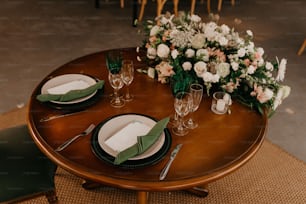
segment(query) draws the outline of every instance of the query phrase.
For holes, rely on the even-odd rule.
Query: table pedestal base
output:
[[[189,192],[196,195],[197,196],[201,197],[205,197],[208,196],[209,192],[207,189],[207,185],[205,185],[201,187],[193,187],[193,188],[186,190]]]
[[[98,188],[103,186],[103,185],[92,181],[86,180],[84,180],[82,184],[82,187],[87,190],[90,190]]]
[[[148,200],[149,192],[143,191],[137,191],[137,204],[147,204]]]
[[[208,196],[209,193],[207,189],[207,185],[202,185],[204,186],[194,187],[186,190],[186,191],[200,197],[204,197]],[[147,204],[148,202],[149,192],[145,191],[137,191],[137,204]],[[84,180],[82,184],[82,187],[87,190],[90,190],[98,188],[103,186],[103,185],[92,181],[86,180]]]

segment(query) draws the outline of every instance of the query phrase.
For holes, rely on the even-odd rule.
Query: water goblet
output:
[[[133,61],[131,60],[123,60],[122,65],[122,69],[123,81],[126,86],[126,93],[124,97],[124,100],[128,102],[133,100],[133,95],[131,95],[129,90],[129,86],[132,82],[134,78],[134,70]]]
[[[106,53],[106,64],[109,71],[110,72],[114,74],[115,73],[119,73],[122,67],[122,52],[119,50],[111,50]]]
[[[118,93],[118,91],[122,88],[124,84],[122,74],[121,72],[117,73],[115,73],[109,72],[108,77],[110,85],[113,87],[114,91],[114,95],[110,102],[111,106],[116,107],[114,108],[119,108],[124,106],[125,105],[125,101],[121,99]]]
[[[179,136],[183,136],[189,133],[188,129],[184,127],[183,122],[183,118],[189,113],[192,102],[192,98],[190,94],[186,92],[178,92],[180,93],[176,94],[174,101],[174,106],[176,114],[177,112],[178,118],[178,125],[172,128],[173,133]]]
[[[196,129],[194,128],[198,127],[198,123],[194,120],[194,112],[198,109],[202,99],[203,93],[203,86],[200,84],[195,83],[190,85],[189,93],[190,93],[192,98],[192,102],[190,112],[190,118],[186,121],[184,123],[185,127],[189,128],[190,129]]]

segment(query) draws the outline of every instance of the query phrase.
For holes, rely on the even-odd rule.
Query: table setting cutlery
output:
[[[51,120],[65,117],[75,115],[80,113],[87,112],[86,110],[82,110],[78,111],[72,111],[66,112],[62,114],[58,115],[48,115],[44,117],[39,120],[41,122],[46,122]]]
[[[54,150],[58,152],[61,151],[67,147],[73,142],[79,138],[87,135],[91,133],[95,127],[94,123],[93,125],[92,123],[88,128],[81,133],[69,139],[62,144]]]
[[[171,153],[169,161],[167,163],[161,172],[160,177],[159,179],[162,180],[164,180],[167,175],[170,168],[172,164],[172,163],[176,157],[178,152],[179,152],[183,144],[178,144]]]

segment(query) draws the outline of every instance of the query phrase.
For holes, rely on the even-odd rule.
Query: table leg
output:
[[[148,197],[149,193],[145,191],[137,191],[137,204],[147,204],[148,200]]]
[[[202,186],[193,187],[193,188],[187,190],[187,191],[200,197],[204,197],[208,196],[209,192],[207,189],[207,185],[204,185]]]

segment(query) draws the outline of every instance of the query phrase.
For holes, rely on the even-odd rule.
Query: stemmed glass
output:
[[[191,94],[192,99],[192,103],[190,111],[190,118],[186,121],[184,123],[185,127],[189,128],[190,129],[196,129],[194,128],[198,127],[198,123],[194,120],[194,112],[198,109],[202,99],[203,93],[203,86],[200,84],[195,83],[190,85],[189,93]]]
[[[177,114],[179,118],[178,119],[178,125],[172,128],[174,134],[178,135],[179,136],[183,136],[187,134],[188,134],[189,131],[183,125],[183,118],[189,113],[192,102],[192,98],[190,94],[186,92],[178,92],[180,93],[176,94],[174,101],[174,105],[175,111]]]
[[[122,69],[123,81],[126,86],[126,93],[124,97],[124,100],[128,102],[133,100],[133,96],[131,95],[129,90],[129,86],[132,82],[134,78],[134,70],[133,61],[131,60],[123,60]]]
[[[109,72],[108,77],[110,84],[113,87],[114,91],[114,96],[111,100],[110,103],[113,107],[118,108],[123,107],[125,105],[125,101],[121,99],[118,93],[118,92],[123,86],[124,85],[123,78],[121,71],[117,72],[119,73],[115,73]]]

